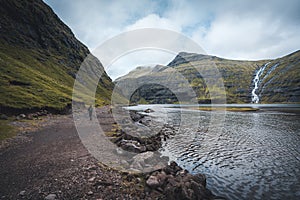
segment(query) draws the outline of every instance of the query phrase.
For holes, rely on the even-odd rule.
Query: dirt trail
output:
[[[144,193],[141,185],[139,189],[139,179],[133,179],[128,176],[124,176],[117,172],[97,165],[97,160],[92,157],[82,144],[79,138],[71,115],[69,116],[62,116],[50,118],[51,122],[40,130],[29,134],[30,140],[24,143],[0,149],[0,198],[5,199],[45,199],[45,197],[55,199],[123,199],[140,198],[144,198]],[[100,118],[102,128],[106,131],[111,129],[113,118],[108,112],[108,108],[102,108]],[[131,187],[133,183],[136,187]]]

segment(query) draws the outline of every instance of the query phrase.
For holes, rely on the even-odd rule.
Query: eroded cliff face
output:
[[[52,9],[41,0],[1,0],[0,7],[1,16],[0,21],[0,82],[0,90],[1,94],[0,101],[0,112],[20,112],[37,110],[44,108],[57,111],[62,110],[71,103],[73,86],[77,71],[84,60],[90,53],[87,47],[77,40],[72,32],[59,18],[52,10]],[[98,59],[90,55],[90,59],[93,65],[97,72],[103,73],[96,94],[96,103],[100,105],[109,103],[112,90],[114,86],[111,80],[107,75]],[[91,71],[87,73],[91,75],[96,72],[91,70]],[[82,87],[85,87],[84,82]]]
[[[136,90],[123,90],[126,96],[132,93],[130,97],[132,103],[173,103],[190,101],[189,97],[194,97],[193,102],[203,103],[220,102],[224,92],[226,96],[226,103],[251,103],[252,99],[252,91],[254,87],[254,80],[256,72],[267,63],[270,63],[261,74],[261,79],[258,84],[257,93],[262,103],[279,103],[300,102],[299,97],[299,79],[300,75],[299,70],[299,51],[290,55],[274,60],[247,61],[231,60],[220,58],[213,56],[182,52],[177,55],[167,66],[163,66],[159,65],[153,68],[145,67],[139,67],[128,74],[116,80],[116,83],[122,88],[128,88],[125,86],[133,86]],[[223,91],[222,88],[212,85],[222,80],[224,87]],[[217,69],[222,79],[217,78],[216,72],[213,68]]]

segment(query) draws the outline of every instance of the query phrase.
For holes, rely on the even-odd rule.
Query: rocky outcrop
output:
[[[158,133],[154,135],[149,137],[145,137],[133,136],[134,133],[129,134],[121,129],[116,129],[111,140],[113,142],[119,147],[126,151],[138,153],[141,153],[149,151],[157,151],[162,145],[162,141],[165,140],[170,137],[170,136],[175,134],[175,130],[174,128],[169,126],[170,125],[164,125],[164,126]],[[142,121],[138,123],[143,123]]]
[[[225,198],[218,197],[212,194],[212,192],[206,188],[206,179],[205,175],[201,174],[197,174],[193,175],[188,172],[188,171],[183,169],[174,162],[171,162],[170,164],[163,168],[148,175],[146,179],[146,192],[151,196],[161,197],[162,198],[176,200],[204,200],[223,199]]]
[[[132,136],[129,133],[136,135],[130,130],[128,134],[121,129],[116,129],[111,140],[118,146],[117,151],[120,154],[125,154],[125,152],[131,152],[138,153],[130,159],[124,160],[121,163],[124,169],[127,169],[131,172],[138,172],[144,181],[145,194],[146,198],[155,199],[190,200],[202,200],[225,199],[214,195],[213,195],[211,191],[206,188],[206,177],[202,174],[198,174],[192,175],[186,170],[177,165],[177,163],[173,161],[168,164],[169,158],[163,156],[159,153],[159,149],[162,147],[163,141],[177,133],[173,126],[166,124],[161,130],[160,132],[153,136],[149,137]],[[130,110],[130,116],[136,125],[148,117],[139,112]],[[155,111],[146,108],[143,113],[150,113]]]

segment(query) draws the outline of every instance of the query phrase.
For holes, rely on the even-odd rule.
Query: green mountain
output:
[[[263,72],[261,76],[261,80],[259,86],[258,92],[261,102],[282,103],[300,103],[300,51],[298,51],[283,57],[271,61],[266,67]]]
[[[76,73],[83,61],[90,53],[86,46],[76,39],[72,32],[58,17],[49,6],[45,4],[42,0],[0,0],[0,14],[1,12],[0,24],[0,113],[16,113],[37,111],[41,109],[46,109],[51,112],[63,112],[70,107],[72,100],[72,92]],[[93,60],[93,65],[103,73],[96,92],[96,105],[108,104],[114,85],[105,72],[100,62],[90,54],[90,59]],[[89,74],[93,75],[94,71],[90,70]],[[82,88],[86,87],[83,82]]]
[[[188,88],[192,89],[196,97],[193,102],[201,103],[222,102],[222,95],[226,95],[226,103],[252,103],[252,92],[255,86],[254,81],[256,74],[262,68],[257,85],[258,87],[255,93],[259,98],[261,103],[296,103],[300,102],[300,77],[299,68],[300,53],[298,51],[290,55],[273,60],[246,61],[225,59],[214,56],[191,53],[181,52],[166,66],[157,66],[153,68],[147,67],[139,67],[131,72],[115,81],[116,85],[122,89],[123,95],[130,99],[131,103],[177,103],[178,101],[190,101],[191,93]],[[223,82],[225,93],[218,85],[220,81]],[[216,79],[216,69],[221,77]],[[134,89],[128,89],[127,85],[131,85]]]

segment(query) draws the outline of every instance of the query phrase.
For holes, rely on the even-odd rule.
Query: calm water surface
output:
[[[133,107],[136,109],[142,109],[150,107],[156,111],[151,114],[153,119],[164,123],[168,123],[180,128],[176,135],[165,142],[161,152],[177,162],[192,173],[206,173],[208,188],[217,195],[226,197],[229,199],[300,199],[300,115],[296,113],[288,113],[280,111],[275,111],[267,110],[256,112],[216,112],[191,110],[184,106],[176,108],[158,105]]]

